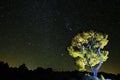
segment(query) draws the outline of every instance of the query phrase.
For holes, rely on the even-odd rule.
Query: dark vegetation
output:
[[[38,69],[32,70],[28,70],[28,69],[25,65],[25,64],[20,65],[18,68],[8,67],[10,66],[6,63],[2,62],[0,62],[0,80],[83,80],[83,78],[85,74],[89,74],[92,75],[92,73],[84,72],[75,71],[69,72],[70,71],[62,72],[56,72],[54,71],[50,68],[44,69],[40,67],[36,68]],[[98,75],[99,77],[101,73],[105,78],[109,78],[113,80],[120,80],[120,74],[114,75],[115,74],[110,74],[102,72],[98,73]]]

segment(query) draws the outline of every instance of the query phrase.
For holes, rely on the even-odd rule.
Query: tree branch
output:
[[[100,56],[101,52],[101,44],[98,49],[98,53]]]
[[[101,57],[99,65],[95,68],[98,70],[99,70],[102,65],[103,62]],[[98,53],[100,56],[101,52],[101,44],[98,49]]]
[[[99,64],[96,68],[96,70],[99,70],[102,65],[103,61],[102,63],[102,59],[100,59],[100,63]]]

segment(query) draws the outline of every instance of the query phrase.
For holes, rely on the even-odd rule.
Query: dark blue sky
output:
[[[120,68],[120,63],[117,62],[120,61],[119,55],[120,49],[119,44],[120,46],[120,33],[119,29],[120,23],[120,11],[119,0],[108,0],[110,1],[102,0],[98,0],[100,1],[94,0],[90,1],[86,0],[1,0],[0,5],[0,60],[8,62],[10,66],[18,66],[23,63],[24,63],[31,69],[35,69],[35,68],[40,66],[41,67],[47,68],[49,67],[59,71],[60,70],[73,70],[77,69],[76,65],[75,65],[73,60],[68,54],[66,50],[66,47],[70,44],[72,37],[78,33],[78,32],[85,31],[91,29],[105,33],[109,35],[109,43],[106,49],[110,51],[109,59],[103,65],[101,71],[104,71],[114,73],[120,73],[119,66]]]

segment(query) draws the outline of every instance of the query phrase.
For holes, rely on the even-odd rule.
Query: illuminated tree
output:
[[[93,31],[88,31],[90,32],[85,32],[77,34],[72,40],[71,44],[68,48],[67,46],[67,50],[69,51],[70,57],[71,55],[74,59],[75,57],[76,63],[79,67],[80,72],[81,71],[85,71],[86,70],[86,66],[90,68],[94,75],[95,76],[97,77],[97,73],[101,66],[103,62],[105,62],[107,60],[109,52],[104,50],[103,51],[104,46],[106,46],[108,42],[107,37],[108,39],[108,35],[107,35]]]

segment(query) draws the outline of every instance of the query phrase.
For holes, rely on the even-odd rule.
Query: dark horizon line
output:
[[[54,72],[78,72],[89,73],[93,73],[89,71],[85,71],[71,70],[72,71],[66,70],[62,70],[60,71],[52,69],[54,68],[51,68],[47,67],[49,68],[44,68],[39,66],[34,69],[33,70],[28,68],[26,65],[25,63],[24,65],[24,63],[20,65],[17,67],[10,67],[8,63],[3,61],[0,61],[0,67],[2,63],[4,65],[5,65],[10,69],[11,68],[15,68],[19,69],[20,67],[25,68],[29,71],[34,71],[38,69],[41,69],[45,71],[46,70],[50,70]],[[113,73],[100,71],[99,73],[98,71],[98,74],[101,73],[109,74],[120,75],[120,73]]]

